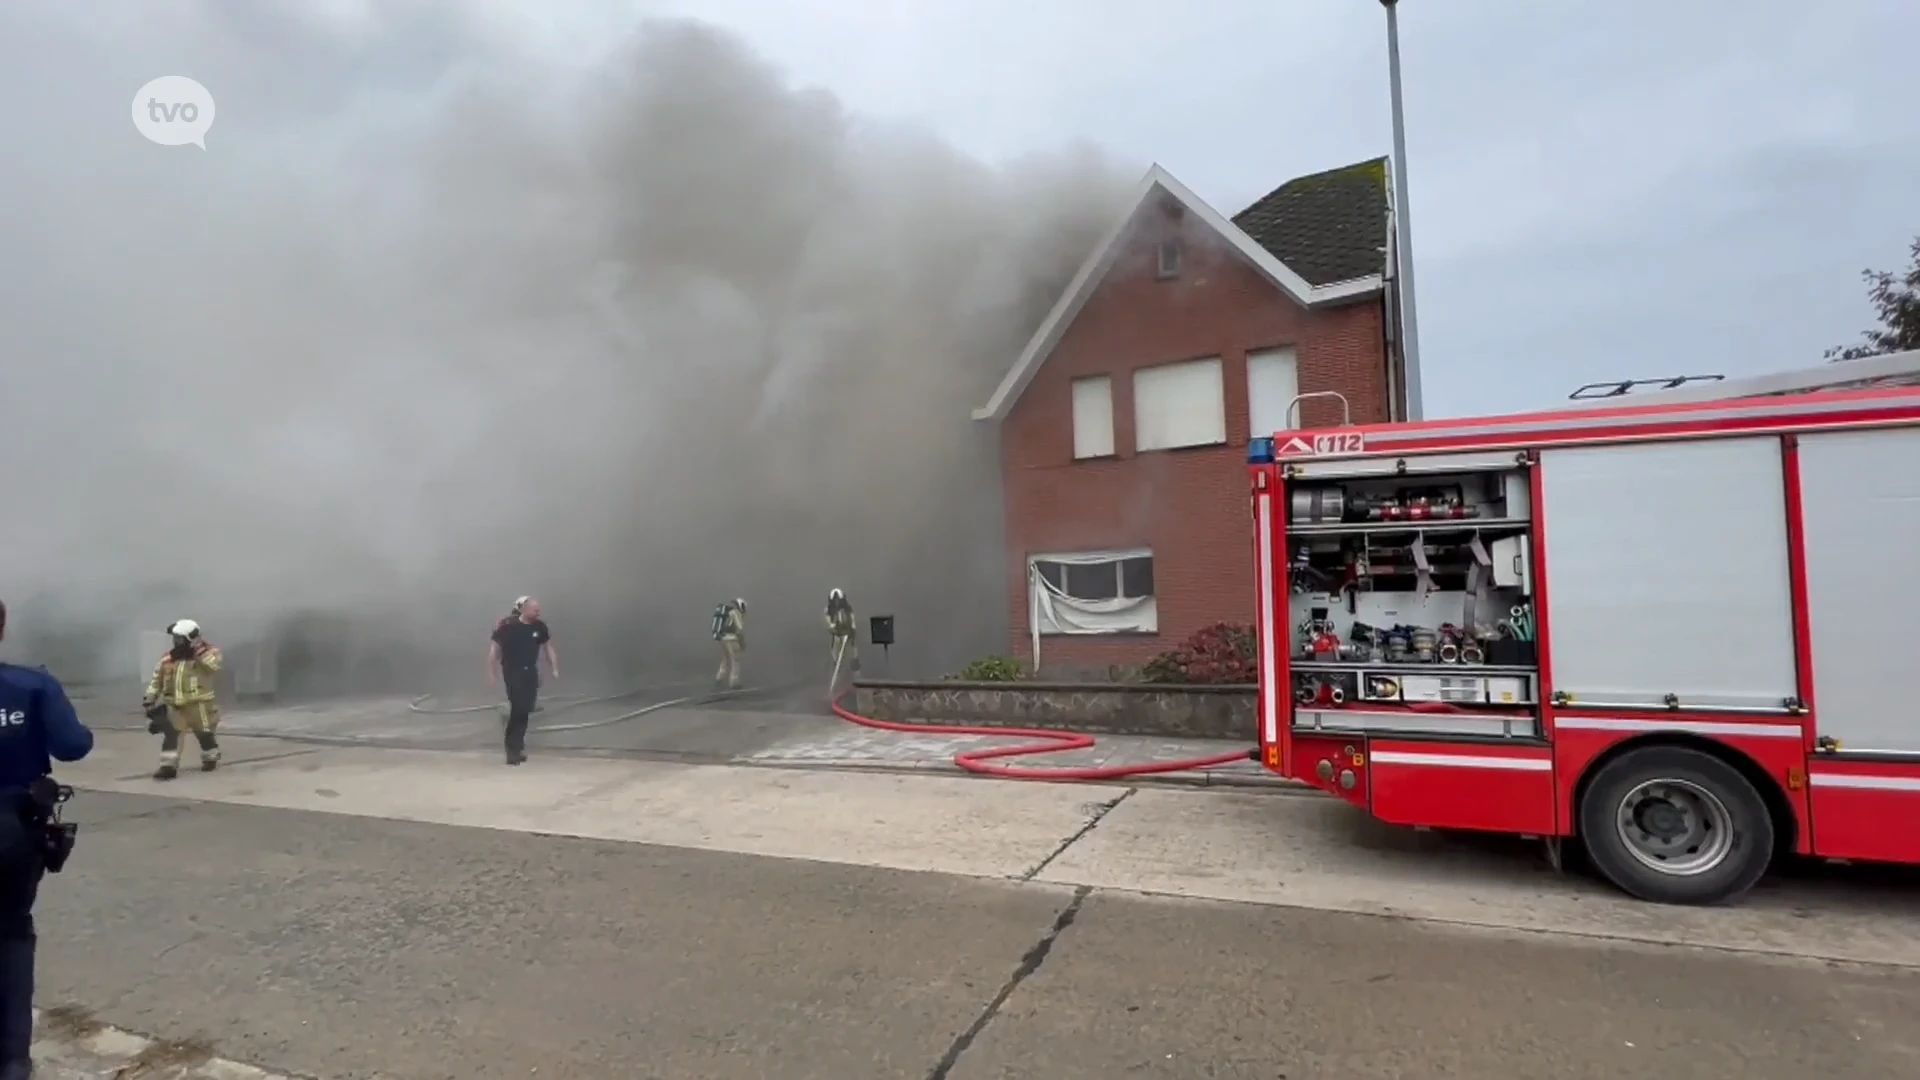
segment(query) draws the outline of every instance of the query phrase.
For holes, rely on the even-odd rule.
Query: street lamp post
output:
[[[1407,419],[1416,421],[1424,418],[1423,390],[1419,357],[1408,189],[1407,160],[1397,24],[1397,0],[1380,0],[1386,14],[1393,140],[1393,163],[1398,287],[1402,318],[1402,341]]]

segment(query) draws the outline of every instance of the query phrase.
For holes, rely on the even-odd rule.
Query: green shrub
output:
[[[1145,682],[1166,684],[1243,685],[1258,682],[1257,651],[1252,627],[1220,622],[1197,631],[1178,647],[1155,656],[1143,668],[1142,676]]]
[[[1020,680],[1023,676],[1022,664],[1016,659],[1000,655],[992,655],[974,660],[968,663],[957,676],[958,680],[976,682],[995,682]]]

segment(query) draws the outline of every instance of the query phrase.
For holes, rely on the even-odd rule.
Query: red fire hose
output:
[[[994,760],[1093,748],[1097,740],[1090,735],[1059,731],[978,726],[917,724],[883,721],[855,713],[841,705],[845,692],[832,695],[829,703],[834,713],[844,720],[873,729],[920,734],[982,736],[1042,740],[1009,746],[963,751],[954,754],[954,765],[972,774],[1011,779],[1050,781],[1095,781],[1206,768],[1249,760],[1247,750],[1176,761],[1102,767],[1022,767],[990,763]]]
[[[885,721],[857,714],[841,704],[847,691],[838,691],[840,664],[837,657],[829,689],[829,706],[840,719],[868,728],[905,733],[1029,739],[1040,741],[1006,746],[956,752],[953,764],[971,774],[1011,779],[1049,781],[1095,781],[1201,769],[1250,760],[1249,752],[1242,751],[1164,762],[1103,767],[1022,767],[990,763],[995,759],[1032,756],[1092,748],[1097,743],[1092,735],[1052,730],[960,725],[938,725]],[[1458,712],[1458,707],[1447,702],[1422,702],[1400,706],[1404,711],[1429,713]]]

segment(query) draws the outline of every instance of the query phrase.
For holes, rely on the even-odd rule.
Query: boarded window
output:
[[[1139,369],[1134,374],[1136,450],[1147,451],[1226,443],[1222,363],[1218,357]]]
[[[1248,376],[1249,432],[1252,437],[1264,437],[1289,428],[1288,415],[1292,403],[1299,392],[1296,353],[1292,347],[1286,347],[1250,353],[1247,360]]]
[[[1075,379],[1072,383],[1072,416],[1074,457],[1078,459],[1109,456],[1115,453],[1111,379],[1104,375]]]

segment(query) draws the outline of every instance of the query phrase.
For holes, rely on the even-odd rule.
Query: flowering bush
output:
[[[1143,680],[1153,683],[1230,685],[1243,685],[1257,683],[1257,654],[1252,627],[1219,622],[1197,631],[1178,647],[1154,657],[1143,668]]]

